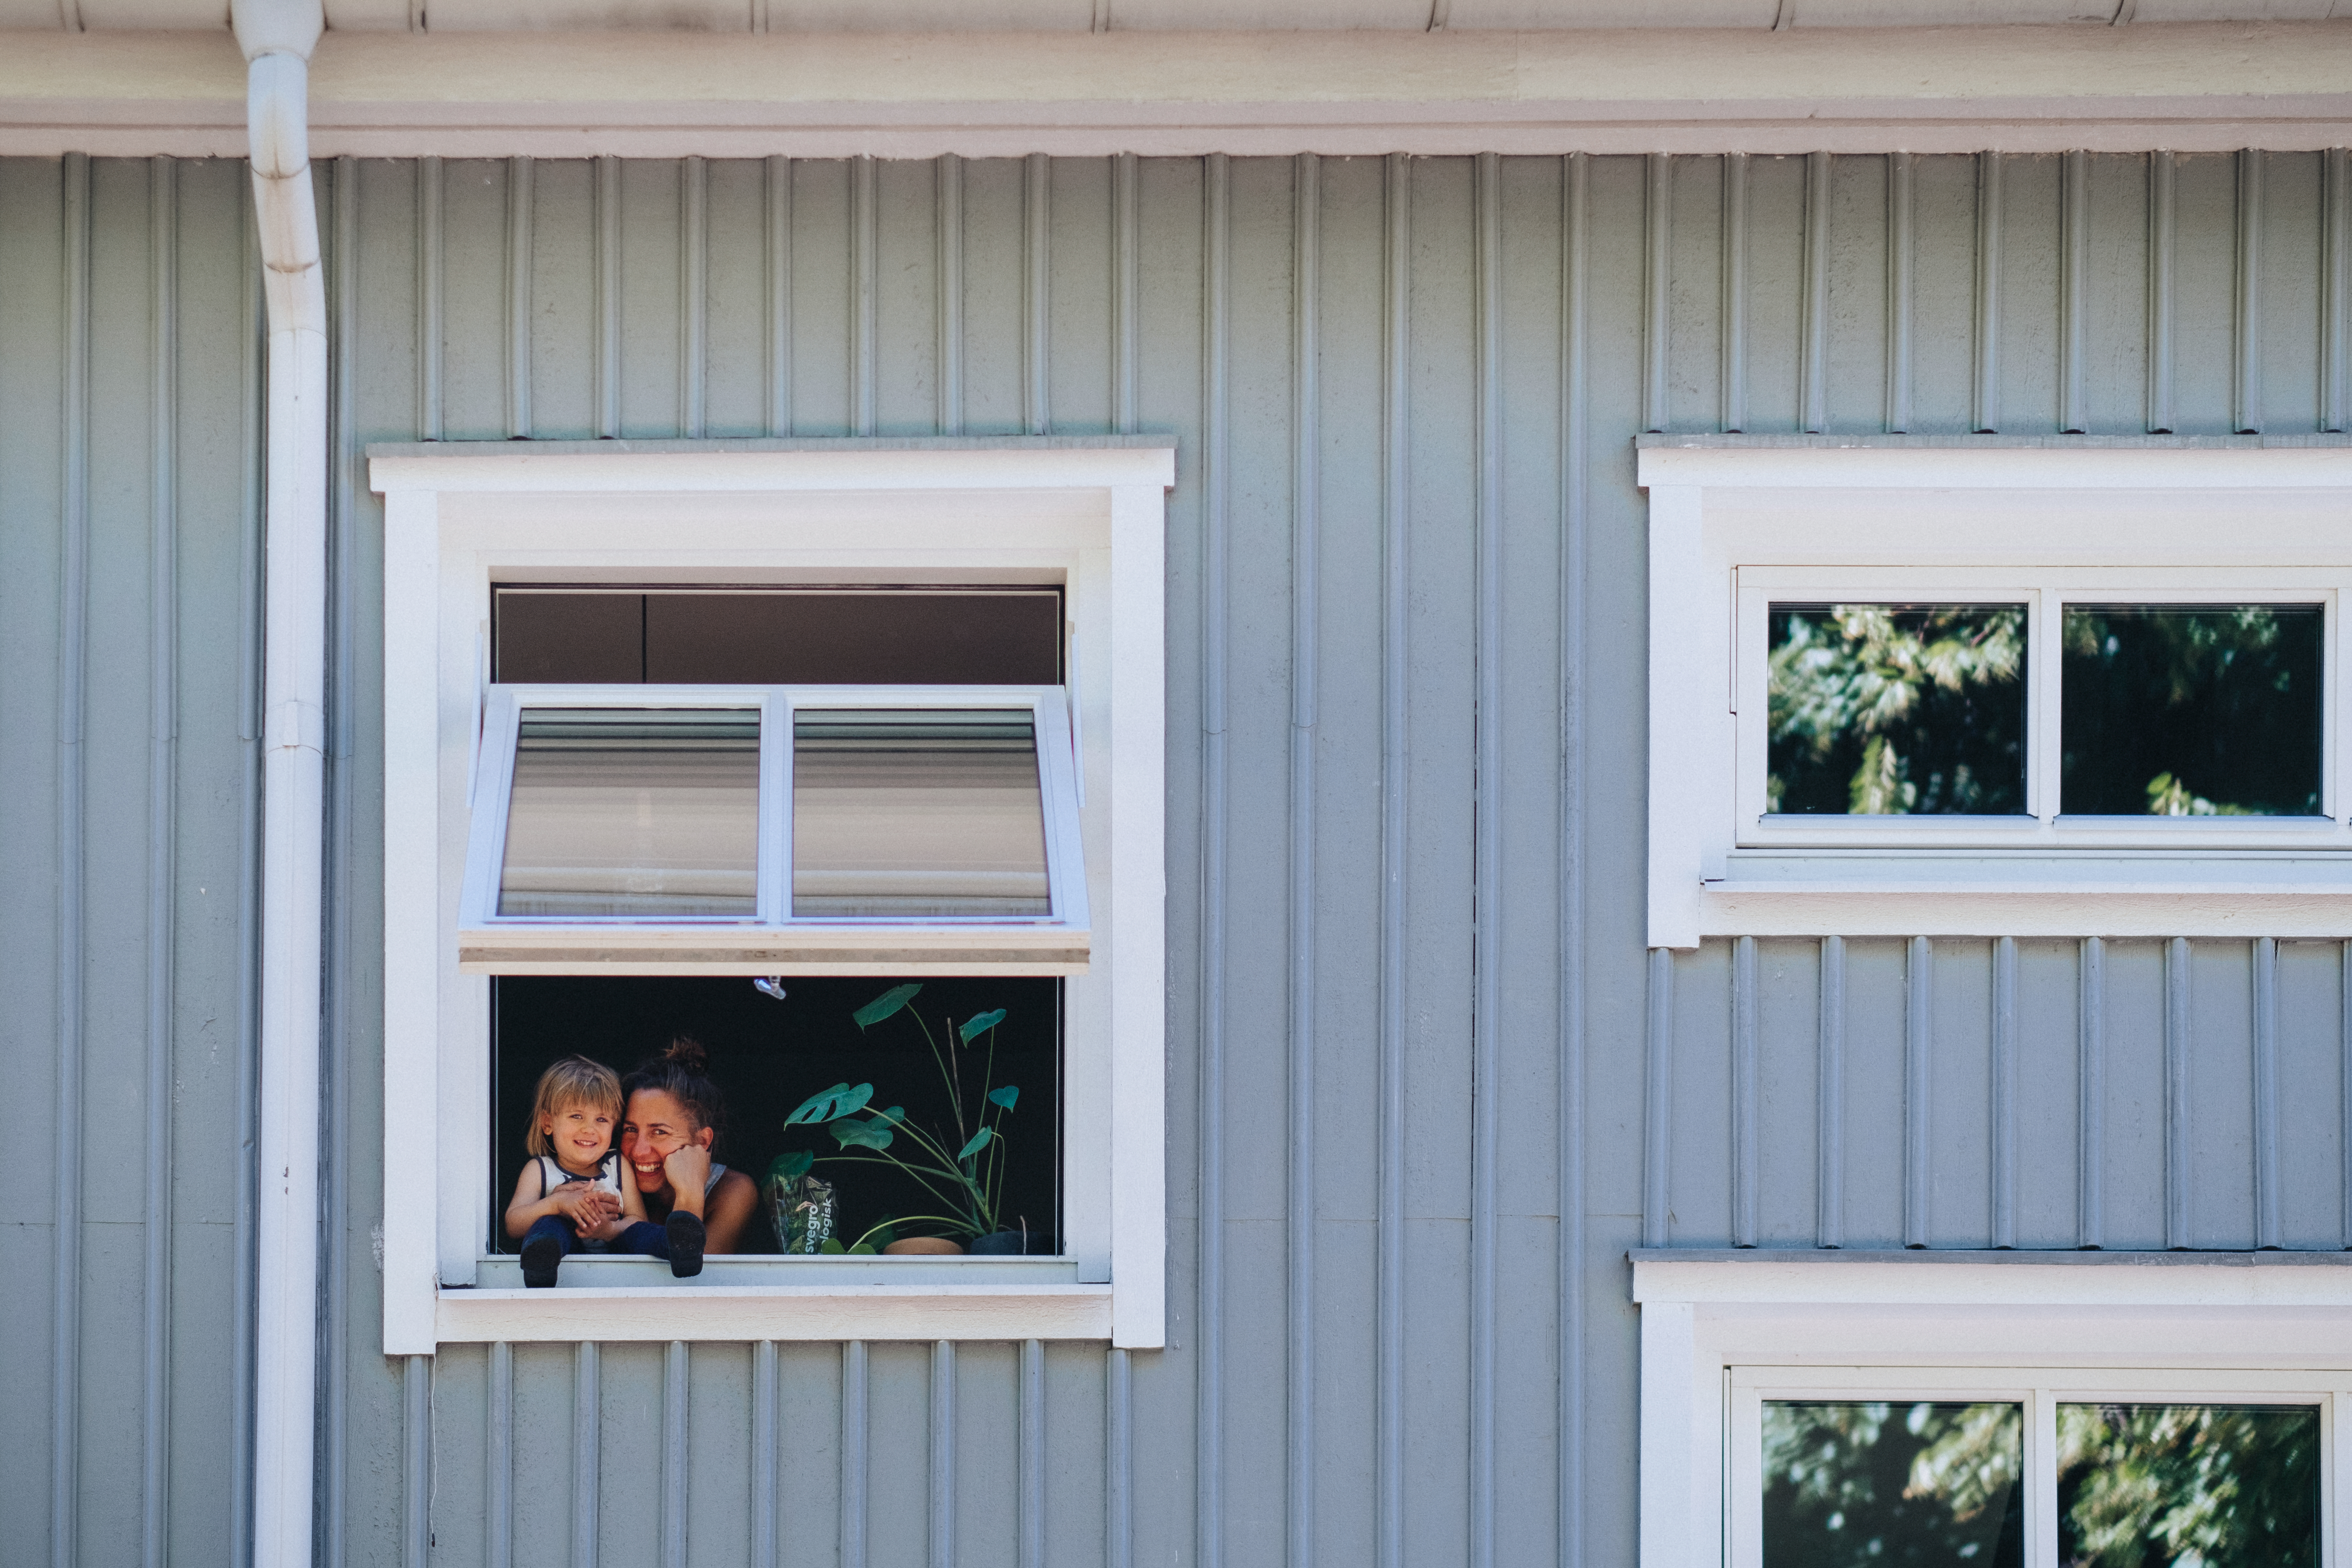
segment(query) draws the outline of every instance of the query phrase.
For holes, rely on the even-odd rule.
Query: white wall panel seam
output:
[[[62,323],[59,626],[58,652],[57,861],[58,995],[50,1373],[49,1556],[53,1568],[78,1568],[79,1554],[84,1084],[86,934],[84,925],[85,738],[89,598],[92,175],[88,155],[69,153],[62,161]]]
[[[2018,952],[2015,938],[2004,936],[1993,942],[1990,1034],[1991,1076],[1990,1110],[1990,1241],[1994,1249],[2014,1247],[2017,1243],[2019,1111],[2019,1052]]]
[[[2077,1089],[2077,1247],[2087,1250],[2105,1247],[2105,941],[2092,936],[2078,943]]]
[[[1374,1472],[1375,1568],[1406,1568],[1406,1325],[1404,967],[1406,959],[1408,680],[1410,670],[1412,245],[1411,162],[1392,153],[1383,162],[1381,522],[1381,845],[1378,1163]]]
[[[1802,303],[1800,372],[1800,426],[1806,432],[1822,432],[1828,427],[1829,376],[1831,235],[1832,154],[1818,149],[1806,156],[1803,203]]]
[[[878,401],[878,284],[877,167],[872,156],[861,156],[849,161],[849,273],[852,292],[851,363],[847,368],[851,393],[851,433],[859,436],[875,435]]]
[[[253,1562],[257,1342],[260,984],[263,643],[263,449],[261,413],[265,311],[255,200],[249,180],[237,181],[239,308],[238,322],[239,468],[236,727],[241,807],[237,818],[235,1083],[236,1157],[234,1167],[230,1428],[233,1454],[228,1539],[232,1568],[246,1568]]]
[[[172,1279],[175,965],[178,660],[178,257],[180,242],[177,160],[161,156],[149,161],[150,341],[149,559],[149,744],[145,1001],[144,1210],[142,1357],[141,1558],[143,1568],[163,1568],[169,1556],[171,1480]]]
[[[531,386],[532,383],[533,284],[535,237],[535,165],[530,155],[516,155],[507,160],[506,424],[509,438],[529,438],[533,433]]]
[[[415,161],[415,174],[417,217],[415,262],[417,276],[416,348],[417,428],[419,440],[440,440],[443,436],[442,377],[445,353],[444,294],[446,249],[443,236],[446,189],[441,158],[427,155]]]
[[[1908,432],[1913,421],[1915,348],[1916,235],[1916,174],[1914,154],[1900,151],[1887,154],[1885,411],[1884,424],[1889,433]]]
[[[1730,1134],[1730,1240],[1733,1247],[1750,1248],[1758,1245],[1760,1151],[1759,1145],[1759,1014],[1757,944],[1753,936],[1742,936],[1733,942],[1729,1024],[1731,1119]]]
[[[935,160],[938,290],[938,381],[936,426],[940,436],[963,434],[964,330],[964,174],[962,159],[949,153]]]
[[[2192,1121],[2192,946],[2186,938],[2174,938],[2166,944],[2163,973],[2165,991],[2163,1034],[2164,1061],[2164,1226],[2166,1247],[2176,1249],[2193,1247],[2192,1166],[2191,1131]]]
[[[1646,243],[1644,252],[1642,383],[1642,430],[1659,433],[1670,427],[1671,363],[1670,312],[1672,291],[1672,156],[1655,152],[1645,157],[1644,215]]]
[[[1934,984],[1935,949],[1929,938],[1919,936],[1908,940],[1905,974],[1905,1044],[1903,1108],[1903,1241],[1906,1247],[1926,1247],[1934,1238],[1931,1210],[1933,1164]]]
[[[1501,1061],[1504,703],[1502,387],[1503,300],[1500,157],[1491,153],[1479,154],[1474,167],[1474,437],[1475,443],[1475,534],[1476,590],[1472,966],[1470,1315],[1469,1568],[1492,1568],[1496,1559],[1497,1442],[1496,1389],[1499,1323],[1499,1201]]]
[[[2090,189],[2087,153],[2078,149],[2063,154],[2061,187],[2059,380],[2060,395],[2059,429],[2065,433],[2080,433],[2088,427]]]
[[[1564,159],[1561,174],[1560,510],[1560,822],[1558,1136],[1560,1187],[1557,1520],[1559,1568],[1582,1568],[1585,1528],[1586,1310],[1584,1285],[1588,1150],[1586,1084],[1586,728],[1588,668],[1586,652],[1590,458],[1589,423],[1590,160],[1581,153]]]
[[[2233,341],[2233,428],[2252,434],[2263,428],[2262,282],[2266,155],[2261,149],[2246,148],[2238,153]]]
[[[1227,377],[1230,343],[1230,163],[1221,153],[1205,160],[1202,197],[1202,618],[1201,951],[1197,1180],[1199,1195],[1194,1558],[1204,1568],[1223,1568],[1224,1411],[1224,1073],[1228,823],[1227,700],[1229,440]]]
[[[679,279],[678,288],[679,335],[677,416],[679,434],[691,439],[707,436],[709,333],[708,307],[709,265],[709,163],[700,156],[689,156],[679,161]]]
[[[1725,432],[1744,432],[1748,423],[1748,314],[1749,234],[1749,155],[1733,152],[1723,157],[1721,204],[1719,425]]]
[[[1669,1246],[1672,1237],[1670,1166],[1674,1079],[1673,1072],[1675,966],[1672,950],[1654,947],[1647,955],[1647,987],[1642,1245],[1647,1248]]]
[[[2170,433],[2175,429],[2174,331],[2177,239],[2177,163],[2173,153],[2161,150],[2149,154],[2147,204],[2147,429],[2151,433]]]
[[[1844,1140],[1845,1073],[1843,1049],[1846,1009],[1845,942],[1842,937],[1829,935],[1819,942],[1818,1008],[1815,1049],[1817,1088],[1816,1246],[1837,1249],[1844,1245],[1844,1197],[1846,1178]]]
[[[2323,155],[2321,216],[2322,362],[2321,429],[2332,432],[2345,430],[2352,419],[2352,151],[2334,146]]]
[[[354,407],[359,285],[358,159],[336,159],[329,189],[331,240],[324,252],[333,341],[331,346],[329,569],[327,823],[322,849],[322,874],[332,895],[324,901],[327,956],[322,979],[320,1123],[324,1131],[320,1166],[321,1231],[320,1258],[323,1300],[319,1436],[322,1450],[319,1505],[319,1553],[323,1568],[340,1568],[349,1558],[350,1226],[362,1216],[351,1213],[352,1052],[353,919],[350,904],[360,852],[354,818],[358,790],[353,763],[358,697],[356,629],[359,447]]]
[[[2004,154],[1990,150],[1978,156],[1973,390],[1971,430],[1990,433],[2001,429],[2000,368],[2004,197],[2003,189]]]
[[[793,172],[791,159],[774,153],[762,160],[763,321],[767,360],[762,384],[764,427],[771,437],[793,435],[792,338],[793,320],[792,294],[792,206]]]
[[[1321,172],[1318,155],[1305,153],[1293,159],[1290,715],[1288,740],[1288,996],[1286,1345],[1286,1568],[1312,1568],[1316,1560],[1317,1401],[1317,1242],[1319,1218],[1317,1186],[1317,772],[1319,620],[1320,400],[1319,357]]]

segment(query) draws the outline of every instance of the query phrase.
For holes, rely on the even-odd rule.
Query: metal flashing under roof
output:
[[[1372,30],[1410,32],[1608,28],[1717,28],[1782,31],[1797,28],[2042,25],[2105,26],[2184,21],[2325,20],[2352,12],[2341,0],[1235,0],[1205,7],[1193,0],[329,0],[324,8],[330,30],[378,32],[490,32],[638,29],[727,33],[1006,31],[1042,32]],[[75,31],[226,30],[226,0],[89,0],[60,5],[49,0],[0,0],[0,27]]]

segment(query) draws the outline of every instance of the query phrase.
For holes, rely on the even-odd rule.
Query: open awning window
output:
[[[487,693],[458,942],[461,968],[476,973],[1077,973],[1086,968],[1088,941],[1076,776],[1065,688],[1057,687],[497,686]]]

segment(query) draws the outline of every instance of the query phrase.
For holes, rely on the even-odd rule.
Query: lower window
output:
[[[2073,1370],[2016,1369],[1731,1369],[1732,1563],[1745,1568],[1869,1568],[1883,1564],[1968,1564],[1981,1568],[2314,1568],[2322,1561],[2326,1435],[2336,1394],[2298,1386],[2291,1374]]]

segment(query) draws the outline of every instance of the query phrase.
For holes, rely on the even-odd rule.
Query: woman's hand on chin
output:
[[[664,1161],[664,1173],[671,1187],[673,1206],[677,1210],[698,1215],[702,1213],[711,1162],[708,1149],[698,1143],[689,1142],[672,1152]]]

